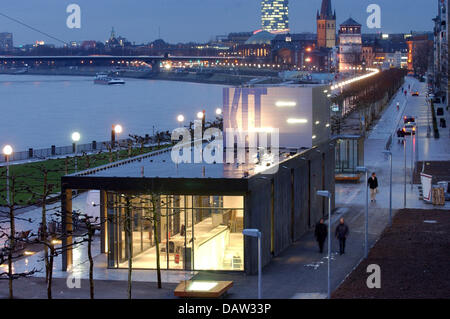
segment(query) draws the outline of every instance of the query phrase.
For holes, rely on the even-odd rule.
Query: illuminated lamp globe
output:
[[[122,133],[123,129],[121,125],[115,125],[114,130],[116,134],[118,134]]]
[[[11,155],[13,151],[13,149],[10,145],[6,145],[3,149],[3,154],[7,156]]]
[[[81,138],[81,136],[79,132],[74,132],[71,137],[74,142],[78,142]]]

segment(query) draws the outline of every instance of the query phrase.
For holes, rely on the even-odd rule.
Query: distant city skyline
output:
[[[252,31],[261,29],[261,0],[153,0],[149,1],[129,0],[125,3],[120,0],[98,0],[94,1],[82,0],[63,1],[59,0],[43,0],[30,2],[29,0],[17,0],[12,3],[8,2],[3,3],[0,12],[22,21],[67,42],[89,40],[106,41],[113,25],[118,36],[123,36],[133,43],[146,43],[156,40],[159,36],[167,42],[173,43],[184,42],[206,42],[218,35],[224,35],[231,32]],[[363,25],[363,32],[406,33],[412,31],[432,31],[433,25],[432,19],[437,14],[437,0],[376,0],[382,9],[382,29],[369,29],[364,25],[368,16],[366,9],[374,0],[332,0],[333,7],[336,11],[338,25],[350,16]],[[316,14],[321,4],[321,0],[290,0],[289,5],[289,25],[291,33],[316,32]],[[47,43],[60,44],[53,40],[0,16],[0,32],[13,32],[15,45],[29,44],[42,39]],[[82,10],[82,22],[81,29],[67,29],[66,24],[67,15],[66,8],[71,3],[78,3]]]

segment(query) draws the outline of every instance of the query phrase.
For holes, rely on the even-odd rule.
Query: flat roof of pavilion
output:
[[[114,178],[178,178],[201,179],[205,178],[224,179],[237,179],[248,178],[252,176],[263,172],[269,168],[266,164],[244,163],[246,164],[213,163],[209,164],[205,162],[199,163],[183,163],[177,164],[172,161],[171,154],[172,147],[164,150],[155,151],[124,160],[112,163],[72,174],[67,176],[74,177],[91,177]],[[246,152],[246,162],[248,162],[248,152]],[[289,157],[284,156],[280,161]]]

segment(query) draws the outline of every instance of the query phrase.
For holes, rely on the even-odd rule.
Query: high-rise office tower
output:
[[[336,46],[336,12],[333,13],[331,4],[331,0],[322,0],[321,10],[317,12],[317,45],[319,48],[324,47],[330,48]]]
[[[261,11],[262,29],[269,32],[274,33],[285,33],[289,32],[288,9],[288,0],[261,0],[261,7],[262,5]]]
[[[13,50],[13,34],[11,33],[3,32],[5,33],[0,33],[0,50],[3,51],[9,51]]]

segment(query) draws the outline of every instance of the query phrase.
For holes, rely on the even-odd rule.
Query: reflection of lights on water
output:
[[[82,255],[81,248],[83,247],[78,247],[74,249],[73,250],[73,256],[74,264],[80,262],[81,262]]]

